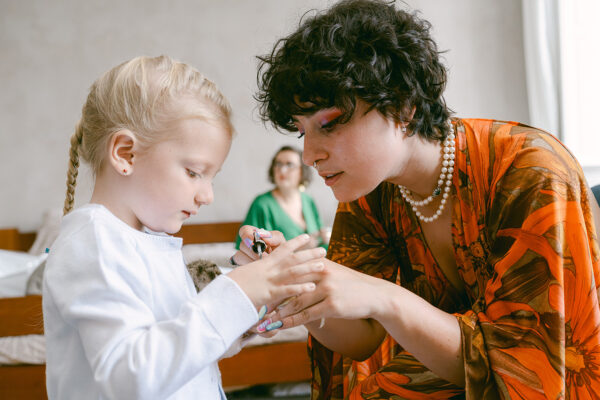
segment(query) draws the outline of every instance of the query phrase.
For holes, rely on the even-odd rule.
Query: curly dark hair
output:
[[[443,96],[447,78],[446,68],[440,60],[440,53],[430,34],[431,23],[418,17],[418,12],[411,13],[396,9],[392,3],[378,0],[345,0],[328,9],[306,18],[295,32],[277,41],[270,55],[259,56],[257,99],[260,116],[265,123],[270,121],[277,130],[298,131],[292,120],[292,115],[308,115],[325,108],[337,107],[344,113],[339,122],[344,123],[351,118],[356,106],[356,99],[360,99],[369,105],[367,112],[376,109],[383,115],[398,122],[409,121],[408,129],[428,139],[443,140],[450,131],[446,123],[452,112],[446,105]],[[413,106],[416,113],[411,120]],[[305,101],[314,104],[307,107]]]
[[[302,162],[302,151],[295,147],[286,145],[282,147],[277,151],[273,157],[268,171],[268,175],[269,181],[273,184],[275,184],[274,173],[276,159],[279,154],[284,151],[290,151],[294,152],[300,156],[301,176],[300,183],[306,187],[310,182],[312,177],[311,174],[311,169]]]

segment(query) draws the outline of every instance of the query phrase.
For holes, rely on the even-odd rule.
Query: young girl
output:
[[[323,248],[293,252],[308,241],[308,235],[287,243],[264,259],[236,269],[226,276],[220,276],[197,294],[183,262],[180,239],[167,235],[177,232],[185,219],[196,214],[199,207],[213,201],[212,180],[221,167],[229,150],[233,130],[228,102],[212,83],[191,67],[163,56],[155,58],[139,57],[113,68],[93,84],[71,143],[66,199],[60,235],[52,246],[45,273],[43,303],[47,349],[47,390],[50,399],[137,399],[185,399],[189,398],[224,399],[217,362],[235,340],[259,320],[257,309],[266,304],[275,304],[290,296],[315,289],[314,281],[322,267]],[[95,176],[94,190],[90,203],[71,212],[80,156],[90,164]]]

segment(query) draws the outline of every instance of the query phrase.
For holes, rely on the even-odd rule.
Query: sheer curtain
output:
[[[596,0],[522,0],[526,68],[529,103],[532,125],[548,130],[558,136],[573,153],[581,164],[591,185],[600,184],[600,136],[598,119],[600,115],[600,45],[600,2]]]
[[[524,45],[528,99],[531,125],[545,130],[557,136],[561,136],[561,127],[562,123],[560,101],[560,65],[558,15],[558,0],[522,0]]]

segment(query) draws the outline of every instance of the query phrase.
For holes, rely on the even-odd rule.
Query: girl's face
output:
[[[371,192],[382,182],[388,180],[395,180],[403,173],[410,158],[410,146],[397,125],[376,110],[372,110],[366,114],[367,104],[358,100],[353,116],[346,124],[335,123],[341,116],[341,111],[336,108],[324,109],[310,115],[299,115],[294,118],[300,133],[304,133],[304,143],[303,160],[305,164],[312,165],[316,160],[318,173],[331,188],[336,198],[343,202],[352,201]]]
[[[158,232],[174,233],[180,230],[183,221],[196,213],[201,205],[210,204],[213,200],[213,192],[212,181],[222,165],[229,151],[231,143],[230,134],[220,126],[195,118],[177,121],[166,134],[168,139],[153,145],[147,150],[135,155],[127,191],[131,225],[139,229],[143,226]]]
[[[276,187],[282,189],[297,189],[300,184],[302,175],[301,168],[301,161],[299,154],[294,151],[285,150],[278,153],[275,159],[273,172],[273,176]]]

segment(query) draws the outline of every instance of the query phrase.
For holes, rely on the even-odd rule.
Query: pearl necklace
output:
[[[450,126],[450,132],[443,142],[442,153],[443,160],[440,175],[436,187],[431,195],[422,200],[416,200],[411,197],[411,191],[404,186],[398,185],[401,194],[405,201],[409,203],[419,220],[427,223],[436,220],[442,213],[445,206],[451,189],[452,179],[454,169],[455,149],[455,140],[454,128],[450,120],[446,123]],[[430,203],[442,193],[442,198],[439,206],[435,213],[427,218],[416,208]]]

